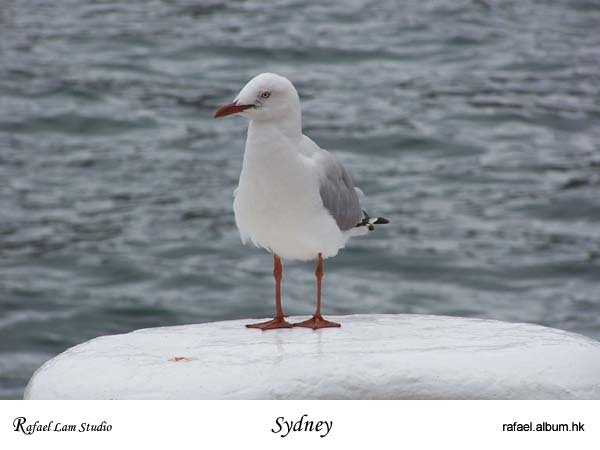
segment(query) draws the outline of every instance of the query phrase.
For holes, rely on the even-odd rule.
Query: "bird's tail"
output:
[[[367,212],[363,209],[363,219],[354,227],[356,228],[365,227],[367,231],[372,231],[375,229],[375,225],[381,225],[391,223],[388,219],[381,217],[371,218]]]

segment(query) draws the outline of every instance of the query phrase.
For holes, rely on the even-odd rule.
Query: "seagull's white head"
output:
[[[271,73],[262,73],[249,81],[239,93],[233,102],[222,107],[216,111],[214,117],[218,118],[239,113],[250,120],[261,121],[274,121],[290,118],[300,118],[300,103],[298,94],[292,83],[284,77]]]

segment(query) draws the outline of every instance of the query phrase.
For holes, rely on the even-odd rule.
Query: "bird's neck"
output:
[[[301,114],[287,114],[287,115],[279,117],[275,120],[254,120],[250,121],[248,132],[249,136],[260,133],[280,134],[287,138],[293,140],[302,138],[302,133]]]

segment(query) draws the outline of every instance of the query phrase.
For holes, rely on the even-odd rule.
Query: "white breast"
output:
[[[237,226],[243,242],[250,240],[256,245],[266,248],[284,258],[304,260],[314,259],[320,252],[325,257],[334,256],[347,240],[346,234],[340,231],[334,220],[324,208],[320,197],[318,176],[312,160],[297,150],[303,141],[293,142],[279,133],[254,133],[250,127],[245,151],[243,166],[233,207]]]

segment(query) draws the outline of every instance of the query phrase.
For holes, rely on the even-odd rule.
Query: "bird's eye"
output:
[[[270,97],[271,93],[267,91],[263,92],[262,92],[260,96],[261,98],[266,99]]]

